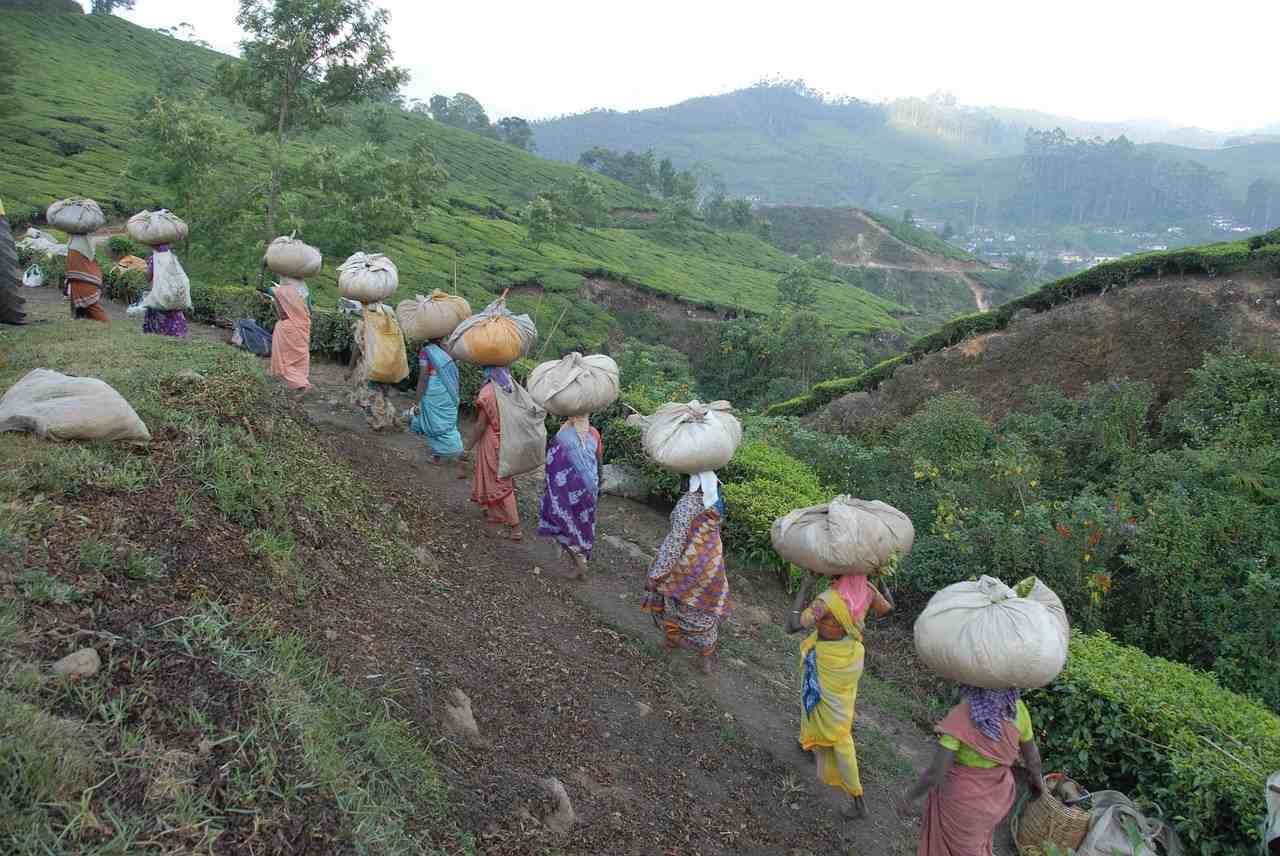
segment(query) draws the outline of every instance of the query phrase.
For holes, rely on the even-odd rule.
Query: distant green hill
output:
[[[537,193],[563,186],[579,170],[410,113],[397,113],[389,147],[403,152],[410,135],[427,134],[435,154],[451,174],[448,188],[409,233],[368,249],[388,252],[400,267],[402,286],[395,299],[451,284],[456,262],[459,290],[480,305],[508,286],[523,285],[511,302],[519,309],[536,312],[545,331],[561,319],[554,347],[601,348],[617,323],[607,310],[584,296],[585,275],[683,303],[711,307],[729,314],[772,312],[778,277],[795,263],[790,256],[748,234],[716,232],[696,225],[680,240],[662,240],[645,225],[571,230],[564,238],[535,250],[517,221],[519,207]],[[52,16],[0,11],[0,29],[17,50],[22,112],[0,123],[0,193],[16,223],[37,216],[51,200],[76,193],[96,197],[118,216],[165,202],[163,192],[124,175],[131,144],[129,122],[140,100],[162,88],[177,69],[187,69],[198,86],[207,86],[222,55],[109,16]],[[850,332],[899,329],[898,304],[833,279],[822,286],[818,306],[838,329]],[[244,271],[229,268],[217,259],[191,259],[188,266],[197,284],[235,282]],[[610,205],[622,208],[651,208],[653,202],[620,184],[603,179]],[[326,267],[312,282],[322,304],[335,298],[334,258],[326,258]],[[266,174],[266,165],[247,152],[235,167],[259,181]],[[363,140],[351,127],[327,130],[321,139],[341,144]],[[229,123],[245,118],[226,108]]]

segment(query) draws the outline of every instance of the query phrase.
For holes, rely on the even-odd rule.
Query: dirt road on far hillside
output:
[[[313,363],[315,390],[298,405],[279,395],[280,408],[315,425],[318,441],[348,459],[385,497],[384,513],[395,516],[430,572],[432,584],[398,579],[369,566],[355,587],[320,586],[302,602],[274,605],[350,683],[395,704],[431,744],[450,792],[450,808],[484,854],[914,854],[919,825],[898,819],[891,804],[932,751],[912,699],[882,678],[900,666],[908,636],[902,627],[873,628],[855,735],[872,817],[844,824],[835,792],[817,782],[811,762],[797,750],[796,640],[780,632],[786,597],[772,577],[731,562],[734,617],[724,633],[717,671],[708,678],[694,672],[687,656],[664,654],[650,619],[638,609],[646,562],[666,528],[665,512],[607,496],[602,502],[596,555],[585,584],[568,580],[550,545],[533,537],[541,475],[523,477],[518,490],[527,540],[515,545],[484,524],[469,498],[469,483],[429,463],[422,438],[406,433],[371,434],[361,415],[347,406],[341,366]],[[571,833],[556,834],[537,821],[546,811],[539,780],[553,776],[563,783],[577,817]],[[470,698],[482,740],[469,743],[449,737],[440,726],[447,700],[459,688]],[[67,310],[54,289],[25,292],[35,322]],[[228,332],[192,324],[191,337],[225,342]],[[113,322],[141,325],[111,304]]]

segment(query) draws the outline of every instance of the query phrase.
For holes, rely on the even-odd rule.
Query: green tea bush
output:
[[[108,241],[108,249],[113,259],[118,259],[130,255],[139,255],[139,249],[135,243],[126,235],[112,235]]]
[[[725,534],[729,548],[755,562],[786,570],[786,564],[773,550],[769,533],[774,521],[792,510],[829,501],[832,495],[822,486],[812,468],[782,451],[761,443],[744,443],[720,474],[726,510]]]
[[[1258,845],[1258,827],[1265,809],[1262,796],[1266,775],[1280,767],[1280,719],[1266,709],[1219,686],[1212,677],[1118,643],[1103,633],[1073,636],[1066,669],[1052,686],[1025,694],[1043,751],[1046,770],[1063,771],[1088,788],[1111,788],[1163,807],[1192,853],[1209,854],[1254,852]]]
[[[148,289],[149,285],[145,272],[131,269],[118,268],[113,266],[103,271],[103,293],[109,299],[128,304],[136,303]]]

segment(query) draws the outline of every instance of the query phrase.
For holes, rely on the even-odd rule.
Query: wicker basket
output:
[[[1076,808],[1067,806],[1049,792],[1065,777],[1061,774],[1050,774],[1045,777],[1045,791],[1040,798],[1028,801],[1010,828],[1021,856],[1041,856],[1043,843],[1051,843],[1063,849],[1076,849],[1084,840],[1089,828],[1090,813]]]

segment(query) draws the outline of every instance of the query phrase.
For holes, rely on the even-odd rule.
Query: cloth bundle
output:
[[[730,402],[718,401],[707,404],[694,400],[687,403],[674,402],[662,405],[649,417],[629,417],[628,424],[638,424],[643,428],[642,443],[647,455],[662,467],[681,474],[693,474],[717,470],[730,461],[742,438],[742,424],[732,415]]]
[[[620,394],[619,370],[615,361],[606,355],[584,356],[576,351],[561,359],[542,363],[530,374],[528,388],[535,401],[551,414],[563,417],[585,415],[602,410],[612,404]]]
[[[49,224],[70,234],[87,235],[102,227],[106,219],[98,203],[90,199],[78,197],[73,197],[53,202],[46,211],[46,219]]]
[[[29,372],[8,390],[0,401],[0,432],[27,431],[39,437],[63,440],[119,440],[137,443],[150,442],[149,430],[128,402],[108,384],[96,378],[69,376],[43,368]]]
[[[997,579],[984,575],[979,581],[955,583],[934,594],[914,625],[915,646],[922,661],[937,674],[958,683],[987,688],[1036,688],[1052,682],[1065,666],[1069,643],[1064,631],[1065,613],[1059,618],[1041,601],[1021,596]]]
[[[138,242],[152,246],[168,245],[186,239],[189,233],[189,227],[183,220],[165,209],[155,211],[142,211],[130,217],[126,225],[126,229],[130,237]]]
[[[177,258],[170,250],[156,250],[151,257],[153,271],[151,288],[143,294],[139,302],[130,306],[126,312],[131,316],[141,315],[148,309],[163,311],[186,310],[192,308],[189,279]]]
[[[497,299],[480,312],[463,320],[452,333],[448,342],[450,352],[456,359],[483,366],[508,366],[529,353],[537,340],[537,328],[528,314],[516,315],[507,310],[505,296]]]
[[[882,502],[859,500],[842,494],[826,504],[796,510],[776,520],[771,529],[771,540],[774,548],[782,558],[810,571],[829,576],[842,576],[847,574],[870,575],[884,567],[893,555],[906,556],[914,542],[914,528],[909,518],[899,510]]]
[[[472,315],[471,307],[464,298],[435,289],[428,298],[421,295],[400,302],[397,307],[397,317],[406,336],[410,341],[428,341],[450,335],[461,322]]]
[[[389,297],[398,288],[398,270],[394,263],[384,255],[358,252],[349,257],[339,268],[338,286],[340,294],[344,297],[364,304],[377,303]]]
[[[322,263],[322,256],[318,248],[312,246],[291,236],[279,236],[270,243],[265,254],[265,260],[268,267],[275,275],[302,279],[315,275],[320,270]]]

